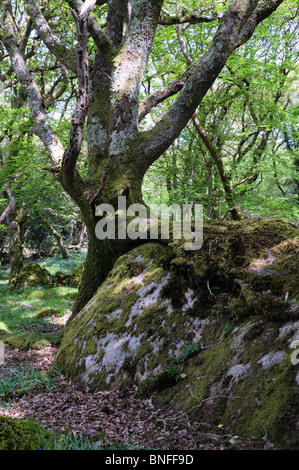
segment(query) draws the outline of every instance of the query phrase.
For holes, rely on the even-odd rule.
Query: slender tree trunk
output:
[[[73,246],[78,246],[82,244],[86,231],[86,226],[82,219],[77,219],[79,220],[76,220],[74,225],[73,232],[71,235],[73,239],[72,242]]]
[[[14,288],[16,286],[19,274],[23,266],[23,250],[21,229],[22,219],[22,209],[15,208],[13,212],[10,213],[6,219],[6,223],[8,230],[9,247],[10,267],[10,274],[9,283],[10,287]]]
[[[62,256],[64,259],[68,259],[68,254],[64,244],[62,236],[61,236],[49,222],[41,213],[40,211],[36,211],[36,214],[41,222],[47,227],[50,232],[54,237],[56,241]]]

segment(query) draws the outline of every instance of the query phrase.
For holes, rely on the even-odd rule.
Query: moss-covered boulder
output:
[[[34,342],[31,338],[27,333],[21,333],[13,334],[4,330],[0,330],[0,341],[4,343],[5,348],[10,349],[26,350],[30,349]]]
[[[56,272],[52,279],[53,284],[57,286],[69,286],[72,276],[69,274],[58,271],[59,272]]]
[[[0,416],[0,450],[39,450],[43,444],[53,436],[53,434],[43,428],[35,422],[17,418],[16,419]]]
[[[69,285],[72,287],[78,287],[81,282],[84,268],[85,263],[83,263],[73,270],[73,271],[69,281]]]
[[[46,339],[38,333],[28,331],[24,332],[18,332],[13,334],[4,330],[0,330],[0,340],[4,345],[6,349],[14,349],[22,351],[26,351],[32,349],[41,349],[46,346],[51,346],[51,344],[55,344],[60,343],[60,338],[54,335],[46,335],[49,340]]]
[[[172,405],[200,422],[208,422],[216,427],[221,424],[228,433],[233,432],[245,437],[253,435],[284,443],[289,447],[299,446],[298,434],[299,412],[297,392],[299,383],[298,365],[291,360],[295,340],[299,340],[298,269],[298,229],[283,221],[269,219],[206,224],[204,228],[204,243],[200,251],[185,251],[183,242],[176,240],[166,246],[150,243],[139,247],[119,258],[109,276],[85,308],[69,321],[54,365],[74,379],[96,390],[138,385],[137,396],[144,397],[154,393],[155,400],[163,406]]]
[[[31,287],[41,285],[45,286],[51,282],[51,274],[46,268],[42,268],[39,264],[35,263],[31,263],[24,266],[21,270],[18,277],[16,285],[17,288],[26,287],[30,286]]]
[[[33,314],[33,317],[40,318],[45,318],[57,315],[59,315],[60,311],[59,310],[47,307],[45,307],[37,311]]]

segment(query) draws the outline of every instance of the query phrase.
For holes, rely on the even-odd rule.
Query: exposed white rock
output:
[[[284,359],[286,355],[286,353],[282,351],[278,351],[280,352],[271,352],[262,357],[261,359],[256,362],[259,364],[261,364],[264,369],[271,367],[271,366],[280,364]]]

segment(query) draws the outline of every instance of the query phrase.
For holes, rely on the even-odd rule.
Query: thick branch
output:
[[[145,10],[143,2],[134,1],[132,4],[131,21],[130,21],[121,47],[115,61],[117,65],[114,70],[112,81],[111,115],[110,128],[111,137],[110,148],[110,156],[117,158],[123,151],[122,145],[126,145],[126,139],[135,138],[138,131],[138,117],[139,107],[140,87],[150,52],[162,6],[163,0],[148,0],[146,9]],[[121,134],[126,138],[121,141],[117,137]]]
[[[15,208],[15,202],[13,197],[10,192],[11,191],[6,191],[7,194],[10,200],[10,202],[9,204],[0,217],[0,224],[3,223],[8,216]]]
[[[52,30],[49,25],[47,21],[42,13],[37,0],[26,0],[26,10],[28,14],[31,18],[37,30],[39,36],[50,51],[57,59],[69,69],[76,74],[76,55],[74,49],[69,50],[60,40]]]
[[[105,52],[111,50],[111,44],[106,35],[103,31],[97,20],[93,15],[89,15],[88,20],[88,30],[94,40],[97,47],[101,52]],[[84,2],[81,0],[67,0],[70,7],[78,13],[82,7]],[[101,5],[107,3],[107,1],[99,1],[99,0],[95,3]]]
[[[171,108],[155,126],[153,130],[143,133],[143,142],[139,148],[140,158],[139,162],[144,171],[166,150],[180,133],[194,113],[197,107],[223,68],[230,54],[250,37],[259,23],[277,9],[284,0],[266,0],[261,3],[257,0],[235,0],[225,12],[219,26],[218,30],[207,52],[196,64],[192,73]]]
[[[128,25],[130,18],[130,11],[129,4],[132,3],[128,0],[109,0],[108,5],[107,22],[105,32],[114,47],[117,48],[121,45],[126,26]]]
[[[80,152],[83,138],[83,130],[85,121],[88,111],[90,99],[89,88],[89,66],[88,45],[87,20],[90,12],[97,0],[87,1],[82,6],[78,15],[73,9],[72,12],[76,22],[78,39],[77,52],[77,68],[79,92],[77,103],[72,119],[72,123],[70,133],[70,138],[68,147],[64,155],[62,165],[62,170],[65,178],[72,180],[75,173],[76,162]]]

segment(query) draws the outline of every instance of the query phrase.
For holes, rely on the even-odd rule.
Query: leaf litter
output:
[[[142,399],[134,397],[137,387],[130,390],[109,390],[93,393],[87,388],[80,387],[63,376],[57,374],[52,381],[50,389],[44,389],[37,386],[23,394],[19,391],[6,400],[0,397],[0,415],[16,418],[23,418],[32,419],[47,429],[59,434],[68,432],[86,437],[103,448],[116,444],[130,443],[132,449],[187,450],[265,449],[273,449],[274,445],[269,442],[263,443],[253,436],[249,441],[226,433],[222,425],[213,428],[207,423],[200,423],[190,419],[187,415],[168,406],[161,409],[152,403],[152,398]],[[4,380],[5,376],[19,367],[30,367],[40,371],[51,371],[53,367],[53,361],[58,348],[48,346],[38,350],[21,351],[17,350],[6,350],[5,357],[5,365],[0,366],[0,380]]]

